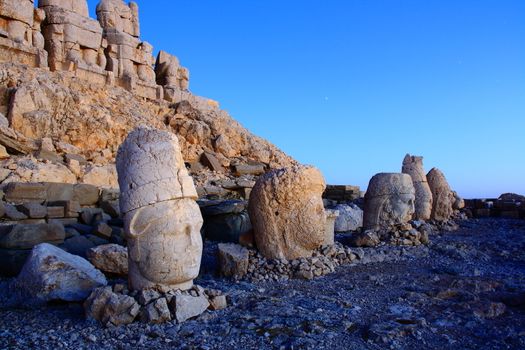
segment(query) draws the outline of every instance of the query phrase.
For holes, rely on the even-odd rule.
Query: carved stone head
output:
[[[200,210],[195,201],[197,194],[191,178],[187,173],[176,136],[168,132],[141,127],[131,132],[119,149],[117,156],[117,168],[121,193],[120,202],[121,211],[124,215],[125,230],[128,241],[129,261],[129,280],[131,288],[136,290],[154,288],[162,290],[191,288],[193,279],[198,276],[202,252],[202,240],[200,232],[203,222]]]
[[[382,229],[387,230],[396,225],[407,223],[412,217],[414,213],[415,191],[411,178],[408,174],[394,173],[380,173],[371,178],[365,197],[364,218],[364,229]]]

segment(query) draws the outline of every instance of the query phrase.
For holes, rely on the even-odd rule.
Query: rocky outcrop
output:
[[[432,193],[428,184],[423,165],[423,157],[413,156],[407,154],[403,161],[402,172],[411,176],[415,190],[415,207],[414,218],[417,220],[426,220],[430,219],[432,208]]]
[[[388,231],[396,226],[405,224],[412,219],[414,212],[415,190],[410,176],[406,174],[396,173],[381,173],[376,175],[370,180],[365,198],[363,225],[364,230],[383,230]]]
[[[257,247],[265,257],[279,259],[294,259],[311,255],[313,251],[321,246],[324,242],[326,229],[326,216],[321,195],[325,188],[325,181],[320,171],[313,167],[307,166],[295,166],[269,172],[259,178],[251,194],[249,202],[249,212],[254,231],[254,235]]]
[[[438,168],[434,168],[427,174],[427,178],[433,197],[433,204],[431,216],[431,219],[437,221],[447,221],[452,217],[455,198],[443,173]]]

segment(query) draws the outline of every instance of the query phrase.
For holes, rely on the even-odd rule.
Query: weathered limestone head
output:
[[[403,224],[411,220],[414,213],[415,191],[411,178],[408,174],[394,173],[378,173],[370,181],[365,196],[363,226],[365,230],[371,229],[378,230],[388,230],[397,225]]]
[[[453,213],[453,207],[455,200],[455,198],[443,173],[438,168],[434,168],[427,174],[427,178],[433,197],[433,205],[431,219],[438,221],[445,221],[450,219]]]
[[[128,4],[121,0],[101,0],[96,9],[97,16],[101,26],[105,29],[114,29],[128,34],[134,37],[140,37],[139,12],[138,5],[133,1]]]
[[[418,220],[426,220],[430,219],[432,208],[432,193],[428,184],[423,166],[423,157],[417,156],[412,156],[407,154],[403,161],[402,172],[411,176],[415,190],[415,209],[414,218]]]
[[[195,201],[197,195],[192,179],[188,174],[182,157],[177,137],[169,132],[143,127],[139,127],[130,133],[119,149],[117,155],[117,168],[121,193],[120,200],[121,211],[124,215],[124,226],[128,241],[129,261],[129,282],[132,289],[137,290],[152,288],[164,291],[175,289],[189,289],[193,284],[193,279],[198,276],[202,254],[202,239],[200,233],[203,221],[199,207]]]
[[[257,247],[265,257],[277,259],[293,259],[311,256],[313,251],[322,245],[326,236],[326,216],[322,199],[322,194],[326,186],[322,174],[314,167],[298,165],[292,167],[274,170],[263,175],[259,178],[251,193],[249,201],[249,213],[252,223]]]

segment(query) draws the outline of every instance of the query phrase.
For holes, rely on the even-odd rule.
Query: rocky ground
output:
[[[147,325],[138,323],[118,328],[107,328],[85,321],[81,304],[53,305],[37,310],[23,310],[0,308],[0,348],[28,348],[51,349],[63,348],[92,349],[106,348],[113,349],[143,348],[220,349],[227,348],[250,349],[341,349],[427,348],[508,349],[525,349],[525,221],[505,219],[479,219],[462,222],[459,231],[432,236],[429,246],[365,248],[365,258],[352,264],[338,267],[335,273],[309,281],[297,280],[252,283],[227,281],[205,271],[197,282],[202,286],[226,291],[229,295],[229,308],[215,312],[206,312],[196,319],[180,324]],[[204,259],[204,270],[209,272],[214,260],[210,253],[214,249],[211,244]],[[0,291],[5,291],[6,280],[1,280]]]

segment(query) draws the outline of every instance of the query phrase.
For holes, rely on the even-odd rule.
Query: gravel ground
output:
[[[47,349],[67,348],[84,349],[231,349],[386,349],[525,349],[525,222],[501,219],[485,219],[462,222],[459,231],[432,236],[430,245],[410,248],[390,247],[364,249],[369,262],[338,267],[335,273],[311,281],[297,280],[264,283],[230,282],[206,272],[196,282],[205,287],[220,289],[229,293],[229,308],[215,312],[207,312],[195,319],[182,324],[147,325],[139,323],[117,328],[105,328],[85,320],[81,304],[51,305],[43,309],[31,310],[7,309],[0,304],[0,348],[26,349],[30,348]],[[214,259],[208,255],[204,260],[207,272]],[[1,280],[0,291],[5,291],[8,280]]]

